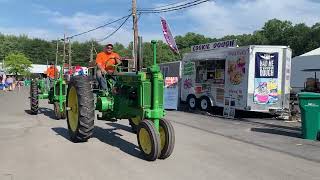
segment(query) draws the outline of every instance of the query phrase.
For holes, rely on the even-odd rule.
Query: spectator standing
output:
[[[6,84],[8,85],[9,91],[12,91],[13,90],[13,86],[14,80],[11,76],[8,76],[6,79]]]

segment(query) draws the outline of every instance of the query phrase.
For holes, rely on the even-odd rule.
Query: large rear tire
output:
[[[70,108],[67,112],[67,120],[70,137],[73,142],[84,142],[88,140],[93,134],[94,122],[95,115],[94,113],[95,109],[94,102],[94,98],[90,83],[87,77],[80,76],[76,76],[71,78],[68,86],[67,101],[67,107]]]
[[[38,114],[39,106],[39,94],[38,85],[37,81],[31,81],[30,90],[30,106],[31,114],[37,115]]]
[[[141,122],[140,121],[137,132],[137,136],[139,147],[142,153],[146,160],[151,161],[155,161],[159,156],[161,151],[160,146],[160,138],[159,134],[156,129],[153,122],[149,120],[145,120]]]
[[[163,119],[159,121],[159,129],[161,145],[161,153],[159,157],[159,159],[165,159],[169,157],[172,153],[174,148],[175,142],[175,134],[174,129],[172,125],[169,120]]]

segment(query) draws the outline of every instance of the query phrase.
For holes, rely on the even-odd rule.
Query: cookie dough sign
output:
[[[255,78],[277,78],[278,76],[278,53],[269,53],[257,52],[255,58],[256,62],[255,71]]]

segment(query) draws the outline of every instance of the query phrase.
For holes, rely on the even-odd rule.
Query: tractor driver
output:
[[[47,68],[46,72],[47,76],[47,78],[54,79],[55,77],[55,73],[58,73],[58,69],[54,66],[52,62],[48,65],[51,65]]]
[[[114,73],[115,69],[115,67],[113,66],[120,64],[121,62],[119,54],[113,52],[113,45],[111,44],[107,44],[104,48],[103,52],[98,53],[96,59],[96,63],[98,68],[97,72],[97,76],[96,76],[99,83],[99,84],[103,90],[107,90],[108,87],[107,82],[103,75],[109,75]]]
[[[50,87],[52,87],[53,80],[55,79],[55,73],[58,77],[58,70],[51,61],[50,64],[48,65],[50,65],[45,72],[45,73],[47,77],[47,85]]]

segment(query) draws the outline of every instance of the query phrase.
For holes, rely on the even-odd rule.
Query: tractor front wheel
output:
[[[139,116],[132,118],[129,119],[129,123],[131,127],[132,131],[132,132],[137,133],[137,129],[139,124],[141,121],[141,117]]]
[[[95,116],[94,112],[95,108],[94,103],[94,98],[89,79],[86,77],[80,76],[72,77],[68,86],[67,101],[67,105],[68,109],[67,114],[67,120],[69,133],[72,141],[75,142],[85,142],[93,135],[94,121]]]
[[[63,103],[63,112],[60,112],[60,107],[59,102],[54,102],[54,110],[55,116],[57,120],[61,119],[65,119],[66,118],[66,114],[65,103]]]
[[[159,157],[159,159],[165,159],[169,157],[172,153],[174,148],[175,142],[175,134],[174,129],[172,125],[169,120],[163,119],[159,121],[159,129],[161,145],[161,153]]]
[[[59,102],[54,102],[54,111],[56,119],[59,120],[61,119],[61,114],[59,104]]]
[[[159,134],[156,129],[153,122],[149,120],[145,120],[141,122],[140,121],[137,132],[137,136],[139,147],[142,153],[146,160],[151,161],[152,161],[156,160],[159,156],[161,151],[160,146],[160,138]]]
[[[38,85],[37,81],[31,81],[30,90],[30,109],[32,114],[36,115],[38,114],[39,106],[39,94]]]

